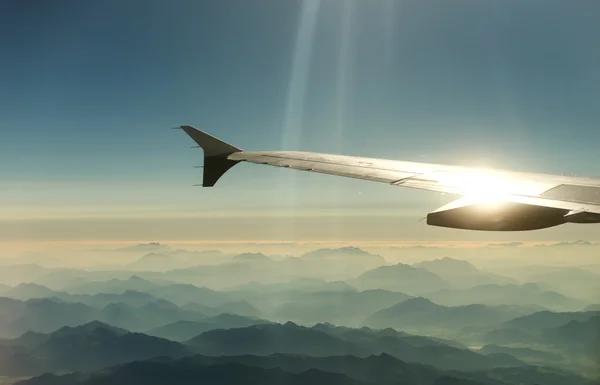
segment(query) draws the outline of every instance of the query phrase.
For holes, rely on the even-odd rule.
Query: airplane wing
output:
[[[360,179],[389,184],[393,186],[407,187],[458,195],[459,199],[428,214],[426,222],[430,225],[473,230],[496,231],[519,231],[540,229],[567,223],[600,223],[600,179],[559,175],[528,173],[371,158],[295,151],[245,151],[190,126],[180,126],[204,151],[203,187],[212,187],[224,173],[239,162],[246,162]]]

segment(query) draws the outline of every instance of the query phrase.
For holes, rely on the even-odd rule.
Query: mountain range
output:
[[[403,362],[386,354],[374,355],[362,358],[352,356],[314,357],[295,355],[275,354],[266,357],[252,356],[240,356],[218,357],[195,356],[178,359],[164,358],[129,363],[90,373],[76,373],[59,376],[55,375],[45,375],[16,383],[20,385],[68,385],[119,384],[139,385],[174,383],[185,385],[197,384],[200,378],[203,383],[230,385],[254,383],[266,384],[317,385],[391,385],[400,384],[423,385],[509,385],[542,383],[546,385],[592,385],[593,382],[573,374],[554,369],[529,367],[506,369],[500,368],[485,372],[472,372],[444,371],[428,366]]]
[[[533,313],[534,309],[523,307],[503,305],[497,306],[490,306],[478,304],[454,307],[448,307],[436,304],[425,298],[420,297],[406,300],[388,308],[376,312],[365,320],[365,325],[380,328],[390,327],[411,330],[428,328],[449,329],[453,330],[475,326],[484,326],[489,327],[500,326],[504,322],[525,315]]]

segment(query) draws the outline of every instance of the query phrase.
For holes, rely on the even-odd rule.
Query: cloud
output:
[[[526,245],[522,242],[507,242],[505,243],[501,243],[489,244],[488,247],[497,247],[502,248],[507,247],[518,247]]]
[[[567,242],[561,242],[550,244],[537,245],[536,247],[562,247],[581,246],[595,246],[600,245],[600,243],[596,243],[584,240],[577,240],[579,241]]]

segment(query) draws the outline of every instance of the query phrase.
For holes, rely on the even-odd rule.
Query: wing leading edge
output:
[[[246,162],[360,179],[400,186],[452,194],[463,197],[428,214],[426,223],[436,226],[489,231],[518,231],[538,229],[568,223],[600,223],[600,179],[546,174],[526,173],[424,163],[296,151],[245,151],[190,126],[180,126],[204,151],[203,187],[213,187],[223,174],[239,162]]]

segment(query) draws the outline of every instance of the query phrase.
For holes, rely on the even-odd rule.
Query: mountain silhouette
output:
[[[18,285],[5,292],[5,296],[16,299],[25,300],[35,298],[39,299],[52,297],[56,294],[54,291],[44,286],[39,285],[34,283],[22,283]]]
[[[508,368],[498,368],[483,372],[442,371],[429,366],[404,362],[386,354],[373,355],[363,358],[352,356],[312,357],[301,355],[274,354],[269,356],[224,356],[218,357],[196,356],[182,358],[176,360],[164,357],[138,362],[133,362],[90,373],[77,373],[58,376],[48,374],[20,382],[19,385],[48,385],[137,384],[162,384],[169,383],[181,385],[202,383],[231,385],[253,383],[268,384],[317,385],[355,384],[390,385],[402,384],[419,385],[513,385],[517,384],[580,385],[589,385],[593,383],[573,374],[555,369],[532,367]]]
[[[146,334],[180,342],[189,340],[207,331],[218,329],[225,329],[238,328],[261,324],[267,324],[272,322],[261,319],[230,314],[222,314],[217,316],[204,318],[198,321],[178,321],[173,323],[149,330]]]
[[[427,295],[428,298],[437,303],[448,306],[457,306],[473,304],[538,306],[542,310],[548,309],[558,311],[578,310],[585,306],[586,301],[568,297],[556,292],[543,290],[539,285],[532,283],[520,285],[511,284],[505,285],[490,284],[480,285],[471,288],[459,290],[444,290],[433,293]]]
[[[542,311],[516,318],[505,323],[505,328],[515,328],[527,331],[531,331],[537,333],[544,329],[557,328],[571,321],[585,321],[595,316],[600,315],[600,311],[574,312],[560,312]]]
[[[186,344],[194,348],[197,353],[207,355],[241,355],[245,354],[256,355],[267,355],[275,353],[284,353],[305,354],[315,356],[324,356],[353,354],[364,355],[366,351],[352,343],[343,341],[325,333],[313,330],[289,322],[285,324],[272,324],[258,325],[242,328],[223,330],[214,330],[206,332],[190,340]]]
[[[232,301],[227,294],[203,287],[199,287],[191,284],[171,284],[171,285],[149,288],[146,292],[155,296],[156,297],[170,301],[178,305],[184,305],[191,302],[195,302],[212,307],[217,307]]]
[[[359,292],[353,291],[335,292],[291,293],[287,296],[281,295],[282,303],[276,306],[270,318],[278,320],[291,320],[307,324],[327,322],[352,326],[358,326],[364,319],[364,314],[370,314],[412,297],[403,293],[380,290],[367,290]],[[265,301],[270,300],[272,304],[277,301],[276,296],[265,296]]]
[[[133,262],[127,265],[128,268],[135,270],[163,271],[167,270],[172,269],[175,264],[174,258],[170,255],[166,253],[150,252]]]
[[[179,358],[190,354],[189,349],[178,343],[138,333],[133,333],[98,322],[92,322],[76,327],[65,327],[38,339],[37,344],[28,348],[19,344],[20,340],[15,340],[15,344],[11,346],[12,352],[6,355],[8,359],[0,368],[0,375],[10,375],[14,376],[37,375],[48,371],[52,372],[63,371],[80,371],[100,369],[109,366],[137,360],[142,360],[160,356]]]
[[[70,303],[53,299],[31,299],[26,301],[20,313],[18,318],[11,322],[8,328],[9,334],[16,336],[24,333],[27,331],[34,331],[46,333],[51,332],[63,326],[77,326],[91,321],[97,319],[98,315],[98,310],[86,305],[79,303]]]
[[[20,385],[92,385],[103,384],[158,385],[170,384],[185,385],[195,385],[199,382],[214,385],[244,385],[251,384],[274,385],[368,385],[368,383],[357,381],[341,374],[324,372],[314,369],[298,374],[287,373],[280,369],[265,369],[234,364],[207,366],[199,365],[195,366],[170,362],[159,362],[152,361],[130,363],[92,374],[71,374],[60,376],[46,375],[16,383]]]
[[[420,297],[407,300],[391,307],[378,311],[365,320],[366,325],[378,328],[392,327],[397,328],[419,329],[429,327],[453,329],[476,325],[493,326],[522,315],[533,313],[530,309],[513,306],[489,306],[478,304],[454,307],[449,307],[438,305],[425,298]]]
[[[496,357],[488,357],[468,350],[455,348],[432,340],[428,343],[407,341],[385,332],[374,332],[369,330],[353,329],[342,335],[326,331],[321,327],[307,328],[289,322],[285,324],[258,325],[245,328],[207,331],[185,343],[199,354],[214,356],[229,355],[259,355],[264,356],[276,353],[301,354],[319,357],[339,355],[353,355],[361,357],[384,352],[405,361],[433,365],[442,369],[472,370],[485,369],[500,366],[518,366],[524,363],[510,356]]]
[[[231,259],[238,262],[259,262],[264,261],[268,262],[273,261],[271,258],[262,253],[244,253],[236,255]]]
[[[413,267],[405,264],[397,264],[390,266],[381,266],[365,272],[355,279],[348,282],[354,286],[363,289],[383,289],[393,291],[397,291],[413,295],[417,295],[444,289],[450,288],[450,284],[435,274],[425,269]]]
[[[160,285],[135,275],[131,275],[128,279],[111,279],[107,281],[100,281],[88,282],[68,288],[68,291],[75,294],[95,294],[104,293],[119,294],[129,290],[149,293],[149,290],[162,286]]]
[[[553,365],[561,362],[563,358],[560,355],[550,352],[520,347],[507,347],[494,344],[490,344],[482,347],[479,351],[484,354],[498,354],[498,353],[511,355],[528,363],[540,365]]]
[[[444,257],[444,258],[420,262],[412,266],[425,269],[437,275],[446,281],[460,288],[467,288],[484,284],[507,284],[516,282],[514,279],[487,272],[482,271],[478,269],[468,261]]]

